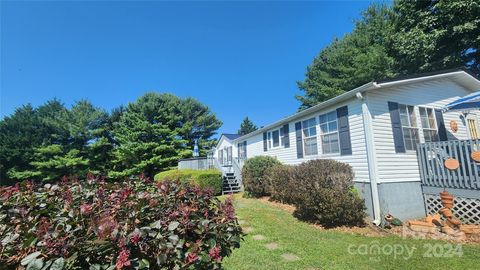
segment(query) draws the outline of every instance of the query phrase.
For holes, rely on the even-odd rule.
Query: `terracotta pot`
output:
[[[442,232],[445,233],[449,235],[453,235],[455,232],[456,231],[452,228],[448,226],[443,226],[441,229]]]
[[[454,197],[449,192],[445,190],[445,191],[440,192],[439,195],[440,193],[440,197],[443,201],[444,199],[449,200],[453,200]]]
[[[448,222],[454,225],[454,226],[458,226],[462,224],[460,220],[457,219],[452,217],[452,218],[447,219],[447,223]]]
[[[443,208],[438,212],[444,216],[444,217],[449,218],[453,217],[453,215],[452,211],[448,208]]]
[[[450,209],[454,208],[453,207],[453,202],[442,202],[444,207]]]

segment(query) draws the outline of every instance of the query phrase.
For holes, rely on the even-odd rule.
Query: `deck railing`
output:
[[[471,154],[476,151],[480,151],[480,140],[455,140],[449,141],[422,143],[417,145],[417,153],[420,170],[422,185],[430,187],[467,189],[472,190],[480,190],[480,163],[473,160]],[[456,159],[460,164],[458,169],[452,170],[447,169],[444,164],[446,160],[451,158]]]
[[[186,169],[201,170],[205,170],[210,168],[210,165],[207,158],[205,157],[196,157],[198,158],[183,159],[178,162],[178,169]]]

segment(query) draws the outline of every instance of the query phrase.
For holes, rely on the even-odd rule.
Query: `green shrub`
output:
[[[296,166],[275,166],[270,169],[267,177],[271,185],[272,194],[271,199],[288,203],[293,204],[296,208],[294,215],[301,220],[320,224],[325,227],[348,226],[360,226],[364,225],[365,211],[366,207],[363,199],[358,196],[353,185],[354,174],[350,165],[332,160],[323,159],[309,161]]]
[[[187,182],[198,185],[202,188],[212,188],[215,194],[220,194],[222,190],[222,185],[221,172],[213,169],[209,170],[196,170],[184,169],[178,170],[174,169],[176,170],[171,170],[162,172],[156,175],[154,179],[158,181],[167,181],[165,180],[176,181]]]
[[[265,179],[265,175],[268,169],[276,165],[282,164],[276,159],[272,157],[266,156],[258,156],[247,160],[244,165],[242,169],[242,179],[244,186],[246,194],[253,197],[257,197],[266,196],[270,194],[267,180]]]
[[[238,248],[243,235],[239,226],[230,198],[221,203],[210,191],[185,183],[168,181],[153,183],[147,179],[121,181],[109,183],[97,178],[90,178],[85,181],[71,180],[64,178],[61,183],[55,183],[38,186],[28,181],[13,187],[0,187],[0,269],[43,269],[47,270],[70,269],[110,269],[125,270],[136,269],[140,270],[177,269],[221,269],[222,260],[231,254],[234,248]]]
[[[298,192],[296,192],[297,184],[295,180],[295,166],[278,164],[270,168],[266,171],[265,178],[268,184],[270,195],[271,200],[277,201],[288,204],[293,204],[295,203]]]

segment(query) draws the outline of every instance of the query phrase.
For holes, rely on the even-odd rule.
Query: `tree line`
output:
[[[107,112],[86,100],[78,101],[69,109],[59,100],[53,99],[36,108],[29,104],[16,109],[14,113],[0,121],[0,178],[3,182],[28,179],[37,180],[47,180],[58,179],[65,175],[83,176],[89,172],[111,178],[122,178],[143,173],[150,177],[163,170],[176,166],[179,159],[191,156],[194,140],[198,140],[202,154],[216,142],[211,138],[222,124],[207,106],[192,98],[180,98],[171,94],[150,92],[142,96],[134,102]]]
[[[301,103],[300,110],[307,108],[343,93],[370,81],[399,76],[445,69],[463,67],[480,76],[480,0],[424,0],[420,1],[402,0],[394,0],[392,5],[382,4],[373,4],[364,11],[360,19],[355,22],[354,30],[343,37],[335,39],[319,53],[307,68],[306,78],[297,84],[304,95],[295,96]]]

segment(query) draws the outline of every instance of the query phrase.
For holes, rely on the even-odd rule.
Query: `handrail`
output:
[[[241,186],[243,186],[242,182],[241,167],[237,161],[237,159],[233,158],[232,160],[232,164],[234,172]]]

